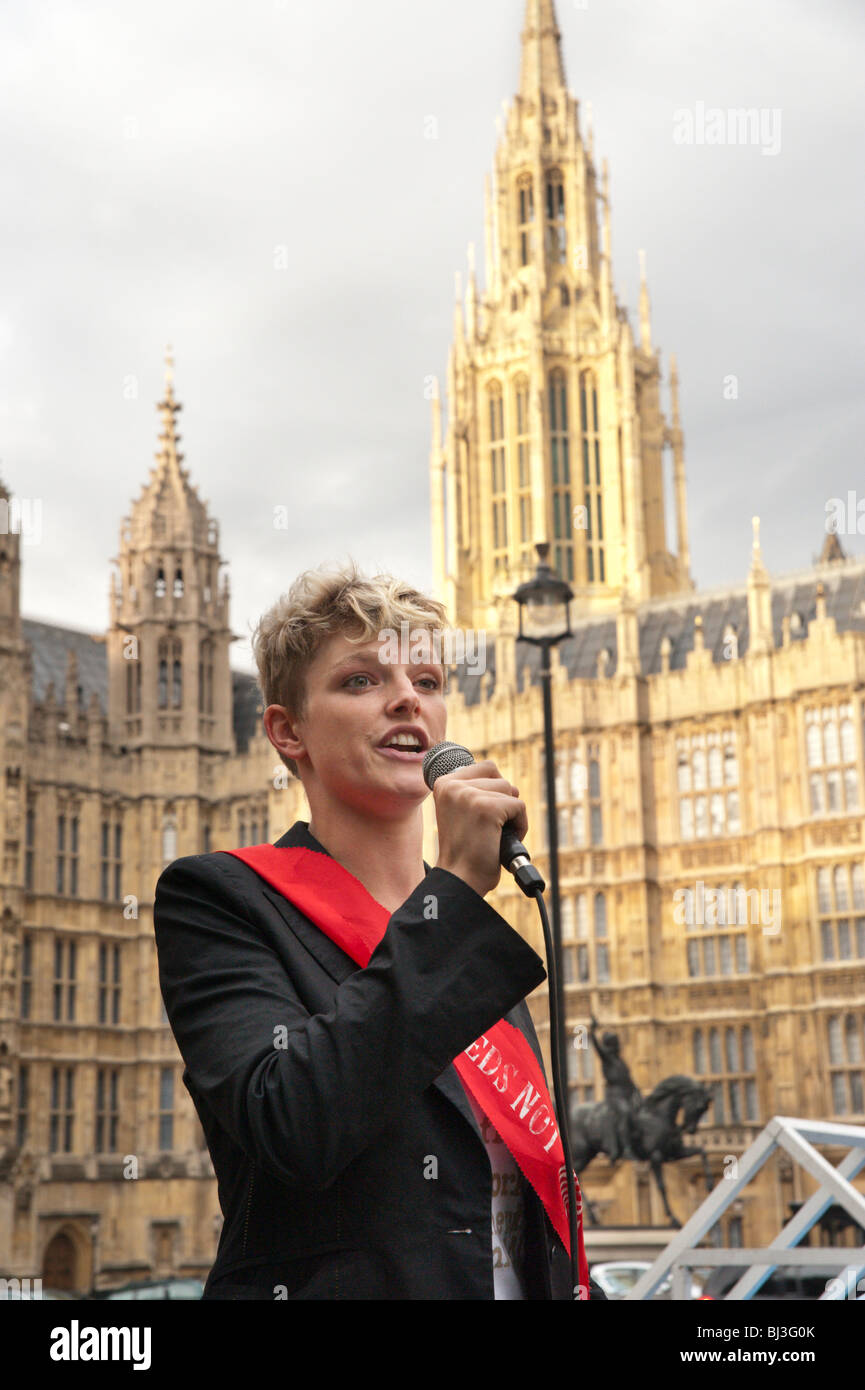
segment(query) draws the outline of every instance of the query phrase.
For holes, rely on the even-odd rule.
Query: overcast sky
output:
[[[476,241],[483,282],[483,175],[492,168],[497,112],[516,91],[524,0],[314,0],[267,0],[242,6],[226,0],[7,0],[0,12],[0,162],[2,169],[0,284],[0,476],[16,494],[43,499],[42,542],[23,546],[22,614],[99,632],[107,626],[109,559],[118,552],[120,523],[147,478],[156,448],[165,343],[173,344],[185,466],[219,524],[232,587],[233,666],[252,670],[247,635],[258,617],[301,569],[348,556],[430,587],[428,374],[444,378],[452,324],[454,270],[465,270],[467,242]],[[865,7],[857,0],[654,0],[557,0],[567,79],[582,105],[593,104],[596,159],[610,159],[615,288],[637,324],[638,248],[646,249],[656,345],[679,356],[694,578],[701,588],[745,580],[754,512],[761,514],[764,558],[775,574],[809,565],[821,546],[828,497],[864,492],[862,72],[865,67]],[[679,144],[676,114],[699,106],[762,109],[768,136],[762,145]],[[273,530],[274,506],[292,507],[291,529]],[[849,552],[865,551],[863,536],[841,537]],[[437,117],[439,139],[425,139],[426,117]],[[724,399],[727,377],[737,377],[738,398]]]

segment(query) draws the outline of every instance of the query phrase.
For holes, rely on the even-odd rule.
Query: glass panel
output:
[[[844,1063],[844,1056],[842,1048],[841,1023],[839,1016],[831,1016],[828,1023],[829,1061],[834,1064]]]
[[[677,771],[678,790],[681,792],[687,792],[691,790],[691,785],[690,764],[686,754],[680,753],[678,758]]]
[[[825,810],[825,797],[824,782],[822,774],[812,774],[809,781],[811,810],[813,814],[822,814]]]
[[[805,733],[805,746],[807,753],[809,767],[821,767],[823,763],[823,734],[817,719],[816,711],[810,709],[806,717],[808,724]]]
[[[824,742],[825,761],[827,765],[834,765],[840,763],[840,748],[837,723],[834,716],[825,723],[823,732]]]
[[[854,1014],[848,1014],[845,1018],[845,1028],[846,1058],[849,1063],[859,1063],[862,1059],[860,1033],[858,1019]]]
[[[826,774],[827,800],[827,808],[830,813],[839,811],[841,808],[841,789],[840,772],[837,770],[832,770]]]
[[[711,1027],[709,1034],[709,1044],[710,1066],[712,1073],[719,1074],[722,1070],[720,1034],[717,1027]]]
[[[745,1081],[746,1111],[746,1119],[756,1121],[758,1117],[757,1106],[757,1090],[756,1081],[750,1078]]]
[[[740,1123],[742,1119],[741,1102],[741,1090],[739,1081],[732,1081],[728,1084],[731,1121],[734,1123]]]
[[[575,935],[575,907],[574,900],[570,897],[564,897],[561,901],[561,928],[562,940],[565,942],[573,940]]]
[[[711,795],[710,804],[710,818],[711,832],[713,836],[718,836],[724,834],[724,812],[723,797],[718,793]]]
[[[839,959],[846,960],[851,958],[851,940],[849,919],[845,919],[838,920],[838,935]]]
[[[715,945],[714,938],[705,938],[702,943],[703,949],[704,972],[707,976],[715,974]]]
[[[725,781],[728,786],[738,784],[738,774],[737,759],[734,745],[726,745],[724,755],[724,767]]]
[[[701,749],[696,749],[693,755],[693,766],[694,790],[704,790],[707,785],[707,763],[705,751]]]
[[[857,810],[859,805],[858,786],[858,774],[855,767],[847,767],[844,772],[844,781],[846,808],[848,811]]]
[[[693,804],[690,800],[684,800],[680,802],[680,830],[681,838],[688,840],[694,838]]]
[[[849,909],[848,886],[846,867],[838,866],[834,872],[835,908],[840,912]]]
[[[750,1025],[745,1025],[742,1030],[743,1070],[752,1072],[755,1068],[755,1059],[752,1030]]]
[[[576,900],[576,908],[577,936],[581,939],[586,939],[588,934],[587,909],[587,902],[585,894],[580,894]]]
[[[707,799],[704,795],[696,798],[695,803],[695,813],[696,833],[698,838],[702,838],[706,837],[708,830],[708,814]]]
[[[729,834],[737,834],[740,832],[739,797],[737,792],[729,792],[727,795],[727,829]]]
[[[597,948],[597,976],[598,982],[608,982],[610,977],[609,972],[609,964],[608,949],[606,943],[598,943]]]
[[[578,967],[579,981],[582,983],[588,982],[589,976],[588,947],[581,944],[578,948]]]
[[[856,750],[854,728],[852,720],[846,717],[841,724],[841,749],[842,761],[846,763],[851,763],[856,761]]]
[[[719,938],[720,966],[720,974],[725,975],[732,974],[732,949],[731,938],[727,936]]]
[[[851,1101],[851,1109],[854,1114],[862,1114],[865,1110],[865,1098],[863,1098],[863,1076],[862,1072],[851,1072],[849,1074]]]
[[[606,903],[605,897],[603,893],[596,893],[594,901],[594,921],[595,937],[604,939],[607,935],[607,926]]]
[[[710,787],[714,788],[722,786],[722,756],[720,748],[716,746],[710,749],[708,761],[709,779]]]
[[[854,864],[852,868],[853,898],[853,904],[854,908],[861,909],[865,908],[865,873],[861,864]]]
[[[692,940],[687,942],[687,953],[688,973],[691,978],[695,978],[699,976],[699,941]]]
[[[700,1030],[695,1029],[692,1034],[692,1047],[693,1067],[695,1072],[699,1075],[705,1073],[705,1050],[703,1036]]]
[[[735,939],[736,943],[736,968],[738,973],[747,973],[749,968],[747,938],[745,934],[737,934]]]
[[[821,922],[821,941],[822,959],[825,961],[835,960],[834,935],[831,922]]]
[[[832,1086],[833,1108],[833,1113],[837,1115],[843,1115],[847,1113],[847,1107],[845,1078],[843,1073],[832,1073],[831,1078]]]
[[[735,1073],[739,1071],[738,1050],[738,1038],[737,1040],[735,1029],[728,1026],[725,1030],[725,1049],[727,1068],[729,1072]]]
[[[821,913],[828,913],[832,911],[831,881],[829,868],[821,867],[817,873],[818,905]]]
[[[572,808],[571,819],[571,844],[578,847],[585,845],[585,813],[583,805],[579,805]]]

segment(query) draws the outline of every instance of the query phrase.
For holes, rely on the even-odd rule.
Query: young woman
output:
[[[351,566],[337,573],[307,572],[259,622],[254,639],[267,735],[287,768],[302,781],[311,814],[271,845],[185,857],[168,866],[157,883],[154,916],[162,994],[215,1169],[224,1224],[205,1299],[573,1299],[561,1187],[561,1147],[525,996],[546,978],[541,959],[484,899],[500,880],[499,848],[502,825],[512,819],[520,838],[528,830],[525,803],[489,760],[444,776],[434,786],[439,858],[432,868],[422,858],[423,752],[446,737],[445,676],[432,640],[446,625],[443,606],[386,575],[367,580]],[[385,661],[385,637],[411,628],[410,662]]]

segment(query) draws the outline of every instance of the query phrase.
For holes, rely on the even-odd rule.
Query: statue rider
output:
[[[590,1037],[601,1062],[605,1083],[605,1098],[608,1109],[605,1122],[602,1146],[613,1164],[623,1157],[635,1160],[639,1134],[634,1112],[641,1099],[641,1094],[632,1079],[628,1066],[620,1054],[619,1036],[614,1032],[605,1030],[599,1041],[596,1031],[598,1025],[596,1019],[591,1016]]]

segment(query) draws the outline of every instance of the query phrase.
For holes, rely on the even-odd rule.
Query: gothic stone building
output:
[[[771,578],[761,560],[758,527],[746,583],[699,594],[690,578],[684,449],[674,365],[667,417],[643,273],[637,340],[613,287],[608,174],[598,180],[591,138],[566,82],[552,0],[527,0],[519,89],[502,132],[487,200],[486,289],[479,291],[473,265],[457,306],[447,382],[448,426],[434,400],[431,499],[435,587],[455,626],[486,633],[485,670],[454,670],[448,735],[503,767],[529,803],[531,849],[546,869],[542,712],[536,648],[516,647],[512,591],[533,569],[535,543],[549,540],[554,564],[574,590],[574,635],[555,651],[553,683],[565,990],[569,1029],[595,1016],[616,1033],[643,1094],[672,1072],[704,1079],[714,1098],[698,1132],[716,1180],[774,1113],[865,1122],[865,877],[864,808],[865,568],[830,537],[819,562],[799,574]],[[122,527],[105,633],[92,634],[20,617],[21,526],[16,497],[0,490],[0,834],[0,1273],[79,1290],[171,1274],[203,1277],[213,1261],[221,1221],[213,1172],[159,996],[152,922],[154,883],[173,857],[275,839],[309,808],[264,735],[255,679],[230,667],[229,591],[216,526],[182,465],[171,370],[167,371],[157,463]],[[724,1243],[766,1244],[815,1184],[782,1158],[769,1164],[723,1220]],[[644,1165],[595,1159],[583,1181],[606,1226],[663,1226],[665,1218]],[[666,1168],[672,1206],[683,1220],[703,1197],[701,1166],[693,1160]],[[541,951],[535,908],[503,881],[491,901]],[[589,1049],[571,1048],[569,1083],[579,1100],[601,1099],[603,1086]],[[673,480],[675,552],[667,550],[664,475]],[[530,1000],[543,1045],[548,1037],[544,989]],[[428,814],[426,859],[435,860],[435,829]]]

